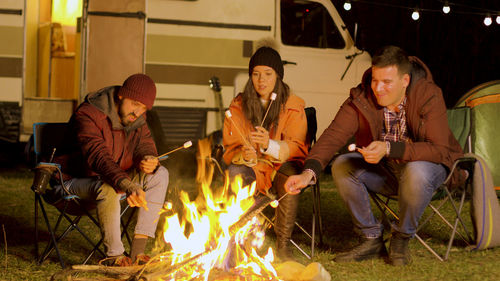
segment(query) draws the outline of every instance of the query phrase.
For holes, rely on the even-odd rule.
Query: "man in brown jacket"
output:
[[[168,184],[168,171],[158,162],[156,148],[145,120],[145,112],[152,108],[156,94],[156,86],[151,78],[143,74],[134,74],[127,78],[121,86],[110,86],[89,94],[71,117],[70,124],[73,133],[70,137],[75,147],[72,152],[57,158],[55,162],[61,164],[66,187],[71,194],[78,195],[81,199],[97,203],[97,210],[107,256],[106,264],[124,266],[147,261],[148,257],[144,255],[147,238],[154,237],[160,211],[163,205]],[[124,196],[131,207],[139,207],[136,227],[129,258],[123,255],[124,247],[121,239],[120,224],[120,199]],[[61,185],[53,187],[55,191],[62,192]]]
[[[463,155],[462,150],[448,126],[445,103],[440,88],[434,84],[431,74],[427,67],[416,57],[408,57],[404,51],[394,46],[387,46],[375,53],[372,59],[372,67],[365,72],[361,84],[351,90],[349,98],[344,102],[332,123],[323,133],[307,157],[302,174],[289,177],[285,189],[293,195],[316,179],[338,151],[354,135],[356,142],[356,151],[338,156],[334,161],[332,167],[332,175],[336,186],[351,215],[355,229],[362,237],[361,243],[348,252],[336,254],[335,262],[359,261],[383,256],[387,254],[382,238],[383,226],[374,216],[370,206],[368,190],[387,195],[398,195],[400,221],[393,227],[389,250],[389,262],[393,265],[404,265],[411,261],[408,249],[408,241],[416,232],[418,221],[432,197],[434,190],[441,185],[455,160]],[[454,184],[458,181],[460,174],[454,175]]]

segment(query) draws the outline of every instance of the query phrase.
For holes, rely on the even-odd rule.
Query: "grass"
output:
[[[337,251],[346,250],[357,242],[353,232],[350,217],[334,187],[330,175],[325,175],[322,179],[321,193],[322,199],[322,214],[324,230],[324,245],[317,250],[317,254],[313,260],[322,264],[330,274],[333,280],[496,280],[500,274],[500,248],[481,251],[471,251],[460,244],[452,250],[448,261],[440,262],[435,258],[415,239],[411,240],[410,245],[413,261],[410,265],[403,267],[395,267],[388,265],[382,260],[373,260],[355,263],[338,264],[332,261]],[[0,178],[0,280],[47,280],[61,269],[54,252],[40,267],[35,263],[33,242],[34,224],[33,192],[29,188],[32,181],[32,172],[21,165],[15,168],[1,169]],[[89,250],[88,244],[75,233],[68,235],[62,255],[68,264],[80,264]],[[444,228],[434,218],[429,226],[422,230],[422,237],[432,246],[443,252],[445,248],[443,242],[446,237]],[[310,194],[307,190],[301,197],[301,201],[298,220],[306,229],[310,229],[311,207]],[[182,178],[172,174],[170,189],[179,188],[192,192],[196,189],[192,178]],[[82,222],[86,231],[92,233],[94,239],[100,238],[99,231],[85,218]],[[293,239],[299,242],[302,247],[309,250],[307,239],[296,229]],[[295,250],[297,260],[305,265],[311,262]],[[273,231],[269,230],[267,244],[271,245],[274,238]],[[50,237],[43,225],[41,238],[46,240]],[[48,207],[49,213],[56,215],[54,208]],[[99,260],[96,256],[89,262],[95,264]],[[450,214],[451,209],[444,212]],[[153,245],[148,245],[149,250]]]

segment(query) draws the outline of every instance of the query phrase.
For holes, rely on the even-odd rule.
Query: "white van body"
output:
[[[348,95],[349,89],[359,83],[364,70],[370,66],[370,56],[357,49],[342,20],[330,0],[98,0],[92,0],[89,6],[105,12],[112,11],[143,15],[144,29],[138,31],[121,28],[123,33],[109,32],[109,37],[94,42],[106,45],[97,49],[113,52],[112,46],[124,46],[115,53],[124,53],[122,49],[131,44],[123,41],[132,40],[142,40],[145,48],[136,48],[140,54],[124,54],[126,58],[139,58],[145,60],[141,71],[141,62],[135,72],[144,72],[152,77],[157,84],[158,92],[155,106],[166,107],[200,108],[207,111],[206,134],[221,129],[220,108],[227,108],[235,95],[241,91],[248,79],[248,61],[262,40],[272,39],[285,64],[284,81],[290,86],[293,93],[303,98],[308,106],[316,107],[319,134],[327,127]],[[77,104],[81,102],[90,89],[87,80],[75,76],[76,84],[80,83],[80,92],[73,98],[48,97],[37,91],[37,82],[47,80],[37,72],[37,60],[46,59],[40,56],[40,45],[48,44],[46,50],[50,50],[50,41],[39,42],[38,0],[7,0],[0,3],[0,35],[10,43],[0,46],[0,110],[3,120],[9,119],[9,130],[18,130],[16,134],[0,132],[0,136],[12,140],[12,136],[27,139],[33,122],[66,122]],[[89,74],[102,73],[100,66],[113,66],[116,62],[116,57],[103,55],[97,62],[87,63],[88,48],[84,47],[81,60],[77,49],[76,62]],[[116,68],[108,75],[101,75],[103,86],[114,84],[128,76],[127,69]],[[219,78],[222,91],[222,106],[217,103],[217,95],[209,86],[209,79],[214,76]],[[118,17],[106,17],[95,16],[105,24],[117,21]],[[84,34],[81,41],[92,40],[92,34]],[[81,23],[84,28],[90,25]],[[81,34],[77,33],[77,42]]]
[[[213,76],[219,77],[221,83],[224,107],[228,107],[233,97],[242,90],[248,79],[248,65],[249,59],[261,40],[272,38],[285,63],[284,81],[290,86],[293,93],[303,98],[308,106],[313,106],[317,109],[318,130],[320,134],[329,124],[349,93],[349,89],[361,81],[362,74],[370,66],[370,56],[358,50],[331,1],[327,0],[202,0],[190,1],[168,0],[148,0],[147,4],[146,47],[146,73],[153,77],[159,89],[155,106],[167,106],[217,108],[213,92],[208,86],[208,80]],[[336,41],[333,47],[320,43],[316,46],[309,46],[315,39],[309,41],[293,38],[310,36],[316,28],[312,22],[322,16],[321,25],[330,28],[323,33],[334,33]],[[215,119],[218,113],[214,111],[209,111],[207,123],[207,133],[217,130]],[[341,78],[351,61],[347,57],[355,54],[361,54],[355,58],[345,76]],[[295,21],[302,21],[302,29]]]

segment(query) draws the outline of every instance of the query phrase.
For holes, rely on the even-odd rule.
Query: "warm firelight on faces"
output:
[[[399,74],[397,66],[393,65],[392,66],[382,67],[372,66],[372,76],[371,87],[378,104],[389,109],[389,110],[394,111],[403,100],[408,86],[410,81],[410,76],[407,74]]]
[[[127,126],[129,125],[138,119],[141,115],[145,113],[147,109],[146,105],[138,101],[127,98],[126,98],[119,96],[120,102],[118,110],[119,110],[119,114],[122,125]]]
[[[253,85],[260,98],[267,100],[269,100],[272,92],[273,92],[278,77],[274,69],[268,66],[258,65],[253,68],[251,77]]]

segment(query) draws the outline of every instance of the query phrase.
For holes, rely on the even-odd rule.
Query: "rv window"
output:
[[[320,48],[327,48],[342,49],[345,47],[345,43],[337,27],[325,7],[319,3],[310,1],[300,0],[281,0],[281,36],[283,44],[295,46],[302,46]]]

